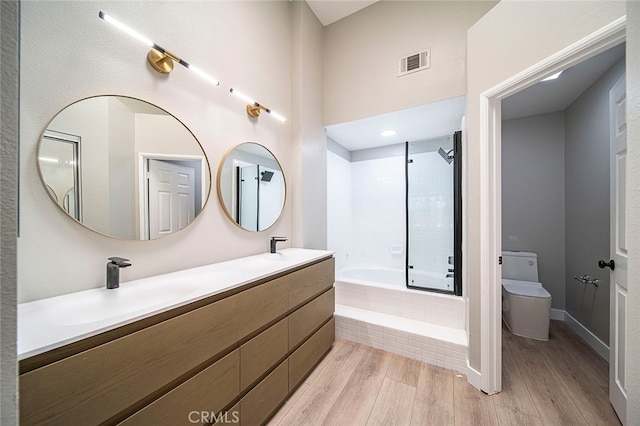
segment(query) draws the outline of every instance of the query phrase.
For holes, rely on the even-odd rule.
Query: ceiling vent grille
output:
[[[398,59],[398,77],[426,69],[431,68],[431,48],[426,49],[426,50],[419,52]]]

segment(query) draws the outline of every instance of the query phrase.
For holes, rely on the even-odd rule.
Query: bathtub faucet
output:
[[[283,242],[287,241],[287,238],[283,237],[272,237],[270,241],[270,253],[276,253],[276,246],[277,242]]]

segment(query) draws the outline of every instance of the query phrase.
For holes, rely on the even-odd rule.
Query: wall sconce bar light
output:
[[[286,118],[272,110],[257,102],[253,99],[241,92],[235,89],[231,88],[230,92],[237,96],[241,99],[247,102],[246,109],[248,115],[253,118],[257,118],[260,114],[261,110],[266,112],[283,123],[287,122]]]
[[[219,86],[219,81],[204,72],[198,68],[182,59],[158,45],[151,40],[102,11],[100,11],[98,16],[105,21],[111,24],[151,48],[147,55],[147,59],[154,70],[164,74],[169,73],[173,70],[174,62],[176,62],[195,73],[215,86]]]

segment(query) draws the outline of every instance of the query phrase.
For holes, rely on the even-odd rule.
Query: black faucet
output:
[[[119,272],[120,268],[125,268],[131,266],[128,259],[117,257],[111,257],[107,259],[110,261],[106,266],[106,278],[107,282],[106,285],[107,289],[114,289],[119,287]]]
[[[276,253],[276,246],[277,242],[283,242],[287,241],[287,238],[283,237],[272,237],[270,241],[270,253]]]

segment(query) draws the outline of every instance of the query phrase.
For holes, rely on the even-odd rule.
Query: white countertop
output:
[[[57,348],[177,307],[301,266],[332,255],[330,251],[291,248],[281,250],[275,254],[266,253],[132,281],[121,283],[118,289],[99,288],[18,304],[18,356],[20,360]]]

